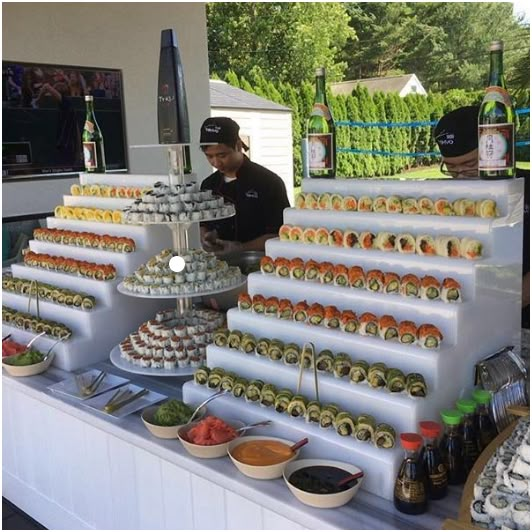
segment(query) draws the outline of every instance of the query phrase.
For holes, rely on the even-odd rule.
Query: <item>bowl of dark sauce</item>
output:
[[[364,478],[360,478],[338,487],[339,482],[350,475],[360,472],[360,468],[352,464],[337,461],[317,459],[303,459],[294,461],[286,465],[284,472],[284,479],[288,487],[295,497],[303,503],[318,508],[336,508],[346,504],[355,496]]]

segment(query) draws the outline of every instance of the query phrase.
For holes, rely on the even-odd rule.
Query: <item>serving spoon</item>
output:
[[[294,452],[293,453],[308,443],[309,443],[309,439],[308,438],[304,438],[296,443],[290,447],[290,451]]]
[[[337,487],[341,487],[350,482],[354,480],[356,480],[363,477],[364,475],[364,471],[360,471],[356,473],[348,476],[339,481],[336,485]]]
[[[219,390],[219,391],[209,397],[198,406],[194,411],[188,420],[186,424],[187,424],[191,423],[198,413],[203,406],[204,406],[213,400],[217,398],[226,393],[226,391],[224,390]]]
[[[255,428],[253,427],[265,426],[269,425],[273,422],[270,420],[266,420],[264,421],[258,422],[251,424],[245,426],[237,429],[236,432],[242,432],[248,429]]]

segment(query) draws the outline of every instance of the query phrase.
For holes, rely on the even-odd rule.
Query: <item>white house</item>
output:
[[[360,85],[367,88],[370,94],[380,91],[386,93],[390,93],[394,92],[398,93],[400,97],[404,97],[409,94],[413,94],[428,95],[420,81],[415,74],[407,74],[403,75],[371,78],[334,83],[330,83],[331,91],[334,95],[350,95],[357,85]]]

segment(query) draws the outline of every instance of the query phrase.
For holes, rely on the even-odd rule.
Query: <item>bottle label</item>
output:
[[[332,134],[308,134],[309,154],[309,170],[333,170]]]
[[[412,481],[412,480],[397,478],[395,485],[394,494],[396,498],[407,503],[421,503],[426,501],[426,496],[424,483],[420,481]]]
[[[479,125],[479,169],[484,170],[506,170],[514,168],[514,123],[503,123],[499,124]]]
[[[85,130],[91,133],[91,134],[94,133],[95,129],[94,123],[88,120],[85,121],[84,130]]]
[[[96,146],[96,142],[83,142],[83,151],[85,167],[88,170],[93,170],[98,168],[98,164]]]
[[[435,473],[429,475],[429,480],[431,485],[435,487],[442,487],[447,485],[447,472],[446,468],[444,464],[439,464]]]
[[[311,116],[319,116],[324,118],[328,121],[332,119],[332,116],[328,106],[325,105],[321,103],[314,103],[313,106],[310,117]]]
[[[509,94],[506,90],[501,87],[497,86],[491,86],[486,89],[486,93],[483,99],[483,102],[494,101],[501,103],[506,106],[512,107],[512,103],[511,98]]]

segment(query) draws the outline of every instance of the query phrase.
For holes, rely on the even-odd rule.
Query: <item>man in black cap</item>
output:
[[[443,174],[456,178],[478,178],[478,122],[479,106],[465,106],[449,112],[440,119],[434,130],[434,137],[439,147],[442,156],[442,160],[440,169]],[[529,211],[529,170],[516,168],[516,177],[523,177],[525,181],[523,244],[522,328],[530,329],[530,226]]]
[[[239,125],[228,117],[210,117],[202,124],[200,134],[200,144],[208,162],[218,170],[202,181],[201,190],[212,190],[214,194],[221,195],[235,206],[236,216],[215,222],[207,222],[201,225],[201,236],[203,247],[220,255],[238,251],[264,251],[266,239],[277,236],[279,228],[283,222],[283,211],[289,204],[285,186],[282,180],[278,175],[251,161],[242,151],[248,149],[239,136]]]

